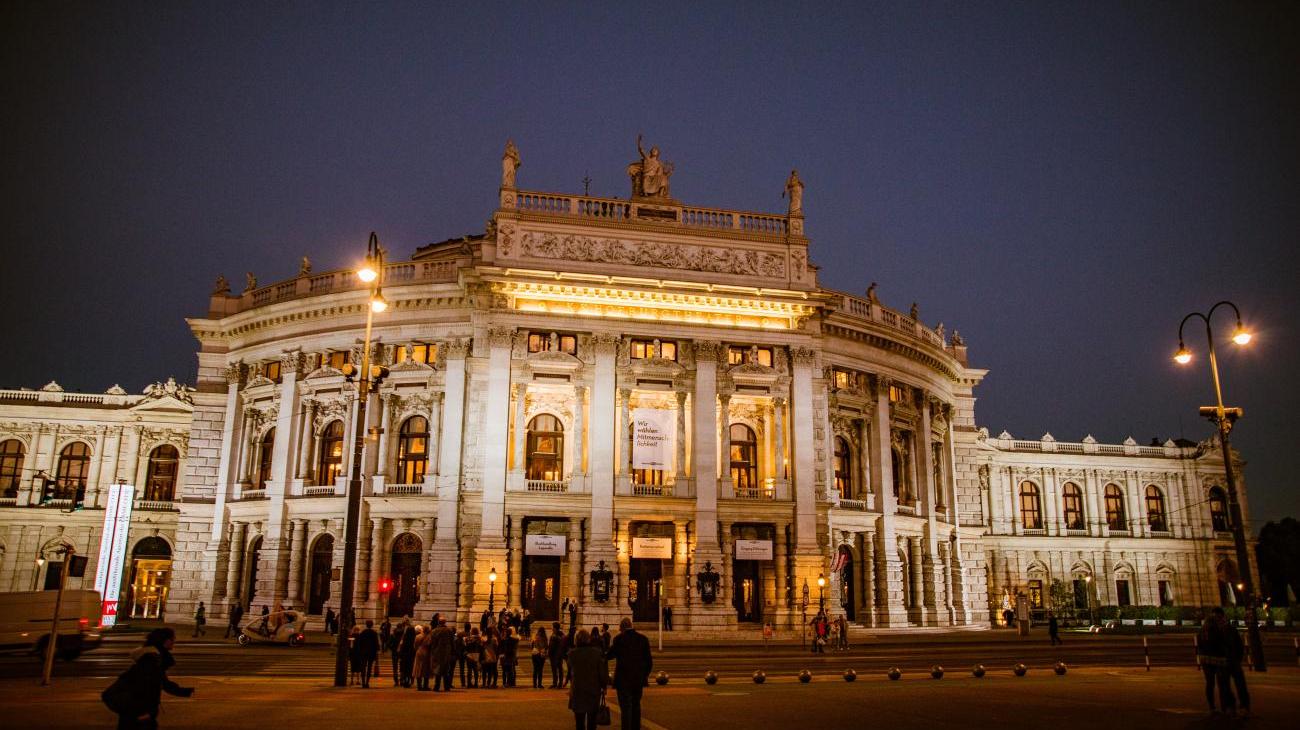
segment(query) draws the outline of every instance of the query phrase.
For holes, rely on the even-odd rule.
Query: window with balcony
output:
[[[344,423],[340,420],[334,420],[322,432],[316,479],[317,484],[323,486],[333,486],[341,473],[343,461],[344,443]]]
[[[260,490],[266,488],[266,484],[270,480],[272,472],[275,434],[275,428],[270,428],[264,433],[259,446],[259,457],[256,483],[256,488]]]
[[[539,414],[529,421],[527,426],[526,445],[526,461],[525,478],[529,480],[552,481],[562,481],[564,477],[563,455],[564,445],[563,425],[558,418],[550,414]]]
[[[677,347],[675,342],[669,341],[636,339],[631,341],[629,353],[631,359],[648,359],[656,357],[668,360],[677,361]]]
[[[1145,489],[1145,497],[1148,527],[1152,532],[1168,532],[1168,525],[1165,499],[1161,490],[1153,484]]]
[[[61,452],[56,474],[56,484],[54,494],[54,499],[75,499],[79,494],[83,494],[86,487],[90,456],[90,450],[87,444],[79,441],[66,445]]]
[[[427,419],[421,416],[414,416],[407,419],[402,425],[399,431],[397,466],[397,484],[415,484],[423,482],[427,470],[429,441],[429,424]]]
[[[760,487],[758,480],[757,465],[758,444],[754,431],[746,425],[737,423],[730,426],[730,452],[729,461],[731,478],[737,493],[757,493]]]
[[[1124,501],[1123,491],[1115,484],[1108,484],[1104,491],[1104,497],[1107,525],[1110,530],[1124,531],[1128,529]]]
[[[1026,481],[1021,483],[1019,495],[1022,525],[1025,530],[1041,530],[1043,525],[1042,520],[1042,508],[1040,491],[1037,485],[1032,482]]]
[[[1217,486],[1209,489],[1209,504],[1212,528],[1216,532],[1227,532],[1231,529],[1227,502],[1224,490]]]
[[[24,443],[16,439],[9,439],[0,444],[0,496],[7,498],[17,498],[25,455]]]
[[[576,356],[576,335],[553,332],[530,332],[527,341],[529,353],[553,352],[561,352]]]
[[[834,454],[833,459],[835,488],[841,498],[853,498],[854,494],[853,484],[852,453],[848,442],[844,437],[838,436],[834,440]]]
[[[1063,486],[1062,497],[1065,525],[1067,530],[1086,530],[1084,513],[1082,493],[1079,487],[1070,481]]]
[[[150,454],[148,461],[144,499],[150,501],[171,502],[174,498],[178,471],[179,451],[172,445],[161,445],[154,449]]]

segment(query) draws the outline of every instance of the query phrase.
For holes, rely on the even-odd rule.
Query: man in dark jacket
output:
[[[159,628],[148,633],[144,645],[131,653],[132,665],[115,682],[103,691],[101,697],[106,705],[119,716],[118,729],[122,730],[146,727],[157,727],[157,719],[163,690],[175,696],[188,697],[194,693],[194,689],[179,686],[167,677],[166,672],[175,662],[170,652],[175,642],[175,632],[169,628]]]
[[[552,632],[548,641],[547,653],[552,675],[552,682],[549,688],[556,689],[561,688],[563,676],[561,664],[564,649],[560,623],[556,620],[552,625]]]
[[[612,640],[607,658],[616,661],[614,680],[621,717],[622,730],[641,730],[640,708],[643,690],[647,683],[653,665],[649,640],[644,635],[634,630],[630,618],[624,618],[620,623],[620,634]]]
[[[379,634],[374,630],[373,620],[367,619],[365,623],[365,628],[355,637],[353,648],[356,654],[360,671],[362,688],[369,688],[369,682],[378,659],[380,643]]]
[[[241,604],[237,603],[230,608],[229,615],[229,620],[225,638],[229,638],[233,635],[237,638],[240,632],[240,624],[244,612]]]
[[[1250,713],[1250,697],[1243,668],[1243,663],[1245,656],[1245,646],[1240,634],[1227,620],[1225,613],[1221,607],[1214,607],[1213,612],[1215,621],[1222,636],[1226,663],[1222,670],[1235,688],[1238,714],[1242,717],[1248,717]]]
[[[445,617],[439,616],[437,627],[433,630],[430,641],[430,653],[433,670],[435,676],[434,691],[450,691],[456,664],[455,639],[455,631],[448,627]]]

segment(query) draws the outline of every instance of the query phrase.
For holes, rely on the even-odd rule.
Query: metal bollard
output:
[[[1199,646],[1198,635],[1193,634],[1194,657],[1195,667],[1199,671],[1201,667],[1201,662],[1199,652]]]
[[[1255,668],[1253,660],[1253,654],[1250,642],[1250,634],[1248,630],[1243,636],[1243,648],[1245,661],[1248,669],[1253,672]],[[1229,630],[1234,631],[1237,629],[1229,627]]]
[[[1146,636],[1143,636],[1143,643],[1144,659],[1147,672],[1151,671],[1151,667],[1149,651],[1148,640]]]

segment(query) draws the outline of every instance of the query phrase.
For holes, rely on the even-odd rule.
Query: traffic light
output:
[[[1224,417],[1229,423],[1233,423],[1244,415],[1244,409],[1239,407],[1224,407]],[[1205,406],[1199,408],[1199,414],[1206,419],[1213,421],[1217,421],[1217,408],[1214,406]]]
[[[83,484],[76,489],[72,505],[66,511],[70,513],[82,510],[84,508],[84,504],[86,493],[86,486]]]
[[[377,385],[389,375],[389,369],[385,366],[370,364],[370,379],[372,385]],[[345,363],[340,369],[346,380],[351,381],[355,380],[359,374],[360,366],[350,363]]]
[[[378,589],[381,594],[387,594],[393,589],[393,582],[391,578],[385,577],[379,580]]]
[[[51,503],[55,497],[55,490],[57,486],[57,480],[50,478],[42,472],[35,477],[41,481],[41,493],[39,505],[47,505]]]

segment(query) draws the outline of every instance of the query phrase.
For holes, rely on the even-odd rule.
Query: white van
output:
[[[48,643],[57,590],[0,593],[0,650],[43,653]],[[99,646],[102,636],[97,632],[100,622],[101,601],[99,592],[92,590],[64,590],[58,632],[57,655],[64,660],[74,660],[81,652]]]

